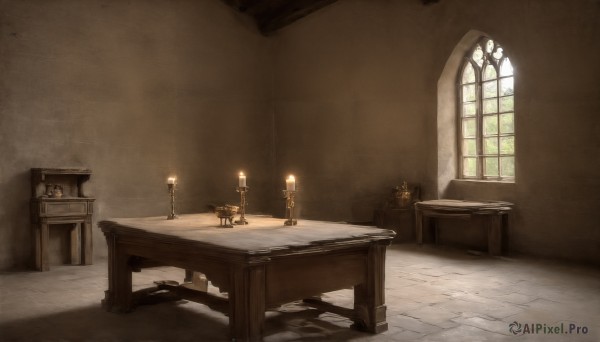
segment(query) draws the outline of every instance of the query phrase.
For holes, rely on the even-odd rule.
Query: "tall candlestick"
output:
[[[296,190],[295,185],[295,177],[292,175],[290,175],[286,181],[286,190],[289,191],[294,191]]]
[[[240,185],[237,189],[237,193],[238,191],[240,194],[240,211],[239,209],[240,216],[239,220],[234,221],[238,225],[244,225],[248,224],[248,222],[245,217],[245,213],[247,204],[246,195],[249,189],[249,187],[245,186],[245,182],[244,181],[244,186],[242,186],[240,181]]]
[[[295,206],[295,199],[296,191],[294,190],[283,190],[283,197],[286,198],[286,215],[285,215],[287,219],[284,223],[284,225],[288,226],[297,225],[297,219],[295,218],[295,214],[294,210]]]
[[[167,182],[168,189],[170,196],[170,212],[167,218],[169,220],[175,219],[179,217],[175,214],[175,195],[176,181],[176,177],[168,177]]]
[[[239,177],[239,187],[246,187],[246,177],[243,172],[240,172]]]

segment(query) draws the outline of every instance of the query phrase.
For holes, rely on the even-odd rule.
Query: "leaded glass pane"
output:
[[[466,177],[475,177],[477,173],[476,170],[476,158],[470,157],[466,157],[468,158],[463,158],[463,175]]]
[[[488,64],[485,68],[483,76],[483,80],[490,80],[495,79],[497,78],[497,74],[496,70],[494,66],[490,64]]]
[[[483,98],[488,98],[497,97],[497,82],[495,79],[494,81],[490,81],[486,82],[483,83]]]
[[[498,176],[498,158],[496,157],[485,157],[484,160],[484,176]]]
[[[500,76],[509,76],[513,75],[513,67],[508,57],[502,61],[500,68]]]
[[[506,113],[504,114],[500,114],[500,133],[504,134],[509,133],[514,133],[514,113]]]
[[[490,116],[484,116],[483,119],[483,134],[486,135],[498,134],[498,120],[497,115],[494,115]]]
[[[474,156],[477,154],[476,147],[476,139],[464,139],[463,142],[463,147],[462,154],[465,156]]]
[[[496,51],[491,55],[497,60],[501,59],[503,55],[503,49],[501,47],[497,47]]]
[[[483,141],[483,153],[486,155],[498,154],[498,137],[494,136],[496,137],[484,138]]]
[[[514,154],[514,136],[509,136],[507,137],[501,137],[500,140],[500,153],[503,154]]]
[[[476,100],[476,89],[475,85],[466,85],[464,86],[463,87],[463,102],[472,102]]]
[[[476,81],[475,76],[475,72],[470,62],[467,62],[465,67],[463,71],[462,82],[463,84],[468,83],[473,83]]]
[[[474,119],[463,119],[463,137],[475,137],[476,135],[476,120]]]
[[[512,77],[507,77],[509,78],[504,78],[500,80],[500,96],[514,95],[514,78]]]
[[[474,116],[476,113],[476,103],[472,102],[473,103],[463,103],[463,116]]]
[[[477,45],[473,52],[472,57],[473,60],[481,67],[483,64],[483,51],[480,45]]]
[[[494,99],[489,99],[483,100],[483,114],[487,114],[496,113],[498,112],[498,109],[497,98],[492,98]]]
[[[514,97],[512,96],[507,96],[505,97],[501,97],[500,100],[500,112],[505,112],[514,111]]]
[[[514,157],[500,157],[500,175],[504,177],[514,177],[515,173]]]
[[[492,41],[491,39],[487,41],[486,46],[486,51],[487,53],[491,53],[492,52],[494,48],[494,44],[493,39]]]

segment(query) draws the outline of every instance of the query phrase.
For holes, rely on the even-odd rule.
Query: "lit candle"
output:
[[[239,187],[246,187],[246,177],[243,172],[240,172],[239,177]]]
[[[169,177],[167,181],[167,184],[172,185],[174,185],[176,182],[176,178],[174,177]]]
[[[292,175],[290,175],[286,181],[286,190],[289,191],[295,191],[295,177]]]

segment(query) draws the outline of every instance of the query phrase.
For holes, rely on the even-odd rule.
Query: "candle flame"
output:
[[[240,171],[239,176],[244,176],[244,174],[245,173],[241,172]]]
[[[295,177],[293,175],[289,175],[288,178],[288,180],[295,180]]]

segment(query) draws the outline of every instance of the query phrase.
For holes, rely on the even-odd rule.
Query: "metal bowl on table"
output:
[[[223,206],[219,206],[215,207],[215,212],[216,216],[220,219],[220,227],[233,228],[233,218],[237,213],[239,209],[239,206],[229,205],[227,204]]]

